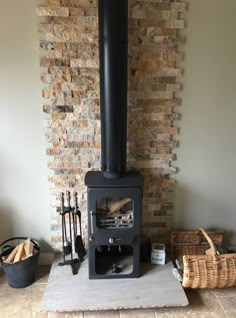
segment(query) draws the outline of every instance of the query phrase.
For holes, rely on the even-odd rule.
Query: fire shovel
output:
[[[73,222],[74,236],[75,252],[77,253],[79,261],[82,262],[86,254],[86,252],[82,238],[81,218],[81,213],[79,209],[78,208],[77,194],[75,191],[74,196],[74,205]],[[78,222],[79,224],[79,228],[80,234],[76,233],[78,232]]]

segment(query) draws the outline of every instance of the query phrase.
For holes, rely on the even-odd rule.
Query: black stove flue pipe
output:
[[[100,60],[100,90],[101,118],[102,168],[104,176],[110,178],[120,177],[126,172],[126,159],[127,155],[126,151],[127,143],[127,75],[128,53],[128,0],[98,0],[99,12],[99,26]]]

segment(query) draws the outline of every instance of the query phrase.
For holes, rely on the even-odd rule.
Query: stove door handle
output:
[[[91,229],[91,233],[93,236],[94,232],[94,218],[95,212],[91,210],[90,213],[90,217]]]

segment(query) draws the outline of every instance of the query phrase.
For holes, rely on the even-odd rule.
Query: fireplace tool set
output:
[[[77,274],[81,263],[85,257],[86,253],[82,238],[81,219],[81,213],[78,207],[78,201],[76,191],[73,195],[74,207],[71,206],[71,195],[69,191],[66,192],[66,196],[64,199],[64,193],[61,193],[61,209],[60,213],[61,217],[62,233],[62,241],[63,247],[62,245],[63,255],[63,262],[59,263],[59,266],[70,265],[72,270],[73,275]],[[74,259],[74,251],[78,255]],[[68,221],[68,228],[66,222],[66,218]],[[66,259],[68,255],[70,259]],[[78,234],[78,226],[79,228],[79,234]],[[64,203],[66,199],[66,204]]]

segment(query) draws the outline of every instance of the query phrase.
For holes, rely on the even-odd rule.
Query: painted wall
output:
[[[184,48],[186,57],[183,66],[185,70],[184,83],[184,90],[181,96],[183,100],[180,110],[183,116],[181,122],[180,146],[177,150],[178,160],[176,164],[181,171],[177,174],[175,225],[180,228],[195,228],[200,225],[213,228],[223,228],[229,231],[229,243],[236,244],[235,226],[236,222],[236,198],[235,191],[236,169],[235,125],[236,111],[235,105],[236,95],[236,42],[235,37],[236,21],[234,15],[236,11],[236,0],[198,0],[190,0],[187,17],[186,44]],[[37,43],[38,35],[37,31],[38,19],[34,14],[38,1],[23,1],[8,0],[2,5],[0,13],[0,67],[1,71],[0,84],[0,225],[0,241],[13,235],[33,236],[48,243],[50,239],[49,216],[49,202],[45,149],[42,106],[43,102],[40,97],[41,85]],[[47,243],[42,247],[47,250]]]
[[[184,81],[184,90],[181,95],[183,102],[180,110],[182,114],[180,140],[180,146],[177,152],[178,159],[177,164],[180,170],[177,176],[175,223],[178,228],[195,228],[200,225],[210,228],[222,228],[227,230],[228,243],[236,245],[236,198],[235,191],[236,171],[235,167],[236,157],[236,145],[235,141],[236,133],[236,65],[235,61],[236,53],[236,41],[235,36],[236,22],[235,18],[236,6],[235,0],[196,0],[190,0],[187,18],[185,57],[183,65],[185,70]]]
[[[0,241],[15,235],[22,235],[34,237],[41,240],[43,249],[48,249],[47,245],[42,241],[49,241],[50,232],[48,202],[49,201],[45,153],[43,120],[41,92],[40,72],[38,58],[38,38],[37,27],[38,19],[35,13],[37,1],[23,1],[7,0],[2,4],[0,12],[0,67],[1,71],[0,82]]]

